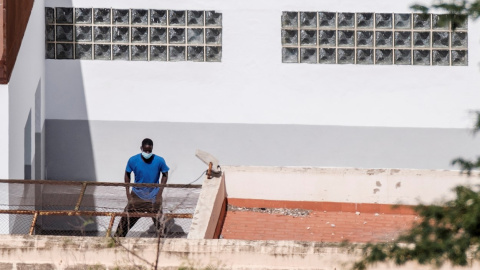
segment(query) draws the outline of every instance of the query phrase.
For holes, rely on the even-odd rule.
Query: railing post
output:
[[[30,237],[32,234],[33,236],[34,229],[38,216],[39,212],[37,210],[34,214],[33,218],[29,232]]]
[[[115,217],[116,216],[114,212],[113,214],[112,212],[110,222],[109,221],[109,226],[107,230],[106,237],[109,237],[111,234],[112,228],[114,223]]]
[[[81,203],[83,199],[85,191],[87,186],[87,182],[83,182],[82,186],[82,190],[81,191],[77,202],[74,210],[77,211],[78,211]]]

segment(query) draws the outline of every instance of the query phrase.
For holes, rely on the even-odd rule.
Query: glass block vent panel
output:
[[[452,23],[440,24],[439,22],[443,15],[433,14],[403,13],[382,13],[362,12],[358,13],[322,11],[318,12],[306,11],[283,11],[281,18],[282,63],[338,64],[387,65],[461,66],[468,66],[468,22],[460,23],[461,27],[452,27]]]
[[[222,50],[222,14],[215,11],[191,10],[131,9],[101,8],[85,8],[45,7],[45,30],[46,47],[45,58],[50,59],[110,60],[137,61],[162,61],[221,62]],[[316,30],[309,32],[308,42],[316,42]],[[315,20],[317,15],[309,13],[305,20]],[[294,35],[288,39],[296,39],[295,33],[289,33]]]

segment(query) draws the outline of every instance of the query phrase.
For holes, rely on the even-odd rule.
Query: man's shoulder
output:
[[[164,158],[160,156],[155,154],[154,157],[155,155],[155,159],[153,160],[156,160],[158,162],[165,163],[165,159]]]
[[[128,161],[129,162],[139,162],[137,161],[141,158],[140,155],[142,154],[137,154],[132,156],[131,156]]]

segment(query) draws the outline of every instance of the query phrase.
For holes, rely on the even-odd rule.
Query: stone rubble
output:
[[[237,211],[244,212],[248,211],[255,212],[272,214],[283,215],[297,217],[305,217],[309,215],[311,211],[311,210],[300,209],[278,208],[259,208],[239,207],[231,205],[228,205],[227,210],[228,211],[233,211],[231,212]]]

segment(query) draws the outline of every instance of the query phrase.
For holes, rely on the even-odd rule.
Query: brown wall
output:
[[[0,49],[1,54],[0,63],[0,84],[7,84],[9,80],[16,61],[17,57],[26,28],[30,15],[33,6],[34,0],[0,0],[1,6],[1,10],[0,21],[2,25],[0,34],[2,39]]]

